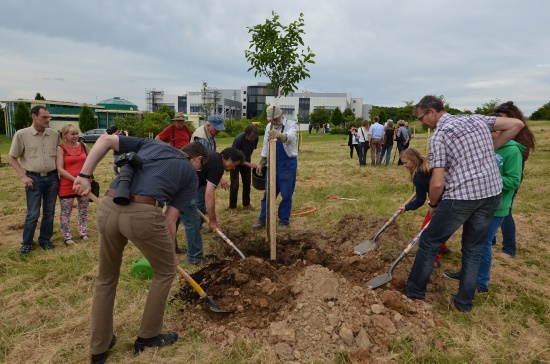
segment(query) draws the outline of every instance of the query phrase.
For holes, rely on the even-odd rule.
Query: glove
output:
[[[265,157],[261,157],[260,161],[256,169],[256,174],[259,176],[263,176],[263,173],[262,169],[267,165],[267,158]]]
[[[287,139],[287,138],[286,134],[282,133],[275,129],[271,129],[268,134],[268,138],[269,140],[276,139],[281,143],[286,141]]]

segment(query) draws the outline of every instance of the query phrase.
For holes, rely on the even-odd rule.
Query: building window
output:
[[[243,102],[246,102],[246,98],[243,98]]]
[[[242,91],[244,92],[242,93],[246,95],[246,91]]]
[[[355,112],[355,109],[353,107],[352,111]]]
[[[353,100],[353,103],[356,103],[356,100]]]

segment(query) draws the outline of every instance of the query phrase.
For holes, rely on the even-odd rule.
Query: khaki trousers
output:
[[[382,139],[378,138],[373,138],[370,143],[371,153],[371,164],[372,166],[376,166],[379,164],[379,160],[381,151],[381,145]]]
[[[153,337],[161,333],[166,302],[175,274],[174,244],[166,226],[162,208],[151,205],[134,203],[124,206],[115,204],[112,198],[105,196],[99,206],[97,213],[97,223],[99,234],[99,260],[92,306],[90,350],[91,354],[99,354],[108,350],[113,333],[113,314],[116,290],[119,278],[123,252],[125,247],[129,240],[136,246],[150,263],[153,270],[153,277],[144,310],[138,336],[145,338]]]

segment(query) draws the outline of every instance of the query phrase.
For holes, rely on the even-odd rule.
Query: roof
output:
[[[138,110],[138,109],[137,105],[127,100],[123,99],[119,97],[115,97],[113,98],[104,100],[98,103],[98,105],[102,105],[106,107],[107,108],[115,109],[119,109],[122,107],[129,110]]]

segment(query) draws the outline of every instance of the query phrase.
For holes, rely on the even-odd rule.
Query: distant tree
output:
[[[493,99],[486,103],[482,104],[482,106],[476,108],[474,111],[475,114],[479,114],[486,115],[490,113],[494,112],[495,108],[502,103],[500,99],[496,98],[498,99]]]
[[[339,126],[344,124],[344,118],[342,112],[339,107],[336,107],[334,111],[333,111],[331,115],[330,122],[335,126]]]
[[[379,117],[381,110],[379,107],[375,106],[373,106],[369,111],[369,117],[372,122],[374,119],[374,117]]]
[[[46,100],[40,93],[36,93],[35,100]]]
[[[315,108],[313,112],[309,114],[309,120],[313,125],[317,124],[321,125],[330,121],[331,115],[330,111],[326,110],[327,109],[323,106]]]
[[[79,118],[79,127],[81,132],[85,132],[92,129],[97,128],[97,122],[94,114],[92,110],[88,105],[84,105],[80,113]]]
[[[354,123],[355,119],[355,115],[351,109],[351,108],[347,107],[342,114],[344,121],[344,127],[346,127],[351,124]]]
[[[30,114],[30,110],[27,107],[25,102],[21,101],[17,103],[16,109],[14,115],[14,121],[13,126],[15,130],[19,130],[28,127],[32,124],[32,118]]]
[[[171,121],[175,116],[175,110],[166,105],[162,105],[162,106],[158,108],[157,113],[162,114],[162,113],[167,114],[169,120]]]
[[[117,126],[119,130],[124,130],[128,131],[129,135],[143,137],[143,130],[142,123],[138,119],[137,115],[127,115],[123,117],[115,117],[112,122]]]
[[[147,113],[149,112],[143,114],[142,122],[140,123],[141,129],[136,136],[143,137],[147,136],[149,132],[152,132],[155,136],[163,130],[166,126],[171,125],[171,121],[167,120],[165,114],[156,113]]]
[[[387,121],[388,118],[386,113],[385,110],[381,110],[379,116],[380,123],[383,124]]]
[[[300,45],[304,48],[304,43],[302,39],[304,23],[302,12],[298,20],[284,27],[279,21],[279,17],[273,10],[271,19],[267,19],[265,24],[259,24],[252,27],[247,27],[248,32],[252,34],[249,49],[245,51],[245,58],[251,65],[248,71],[254,70],[254,76],[263,75],[269,78],[270,82],[267,87],[275,89],[277,97],[295,91],[299,82],[304,79],[310,77],[307,63],[313,64],[314,55],[309,48],[299,50]]]
[[[5,114],[1,104],[0,105],[0,133],[1,135],[5,135],[6,133],[5,118]]]
[[[531,120],[550,120],[550,101],[542,106],[534,112],[533,112],[529,118]]]

